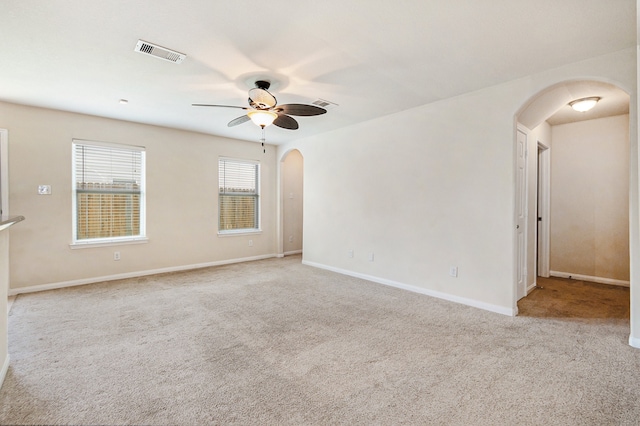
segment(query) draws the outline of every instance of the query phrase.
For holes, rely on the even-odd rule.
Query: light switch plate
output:
[[[41,195],[50,195],[51,193],[51,186],[49,185],[39,185],[38,188],[38,194]]]

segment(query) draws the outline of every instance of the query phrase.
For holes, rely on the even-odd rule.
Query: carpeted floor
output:
[[[523,315],[512,318],[301,265],[299,256],[140,278],[17,296],[9,317],[11,366],[0,394],[0,422],[4,424],[367,424],[498,425],[636,425],[640,418],[640,350],[628,347],[628,318],[600,315],[585,318],[557,315],[543,317],[531,306],[522,306]],[[549,283],[544,290],[533,291],[553,295]]]

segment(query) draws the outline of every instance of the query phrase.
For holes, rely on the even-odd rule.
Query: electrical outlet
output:
[[[119,261],[121,257],[120,258],[120,253],[121,252],[117,251],[113,253],[113,260],[115,261]]]
[[[39,185],[38,188],[38,194],[41,195],[51,195],[51,185]]]
[[[347,253],[347,255],[349,258],[353,258],[354,256],[354,251],[353,249],[349,249]]]
[[[253,247],[253,240],[249,240],[248,243],[249,247]]]
[[[289,238],[289,242],[293,242],[293,235],[290,235]]]
[[[374,261],[374,253],[372,252],[370,252],[368,258],[369,261],[372,262]]]
[[[457,277],[458,275],[458,267],[454,266],[452,266],[451,268],[450,266],[449,275],[452,277]]]

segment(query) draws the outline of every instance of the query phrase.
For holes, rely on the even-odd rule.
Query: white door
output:
[[[526,268],[527,257],[526,254],[526,229],[527,207],[526,198],[527,194],[526,187],[526,160],[527,134],[519,129],[517,130],[516,189],[516,300],[523,298],[526,294],[527,273]]]

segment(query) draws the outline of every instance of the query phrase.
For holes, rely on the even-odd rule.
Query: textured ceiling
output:
[[[336,1],[245,0],[229,1],[197,0],[118,0],[98,1],[76,0],[3,0],[0,18],[0,43],[4,58],[0,67],[0,100],[184,129],[256,142],[260,137],[259,128],[249,122],[229,129],[226,123],[242,114],[241,110],[191,107],[192,102],[246,106],[247,91],[257,78],[269,79],[279,104],[323,99],[335,103],[324,116],[299,118],[300,130],[292,131],[269,126],[266,141],[277,144],[343,127],[567,64],[635,46],[635,1],[631,0],[460,0]],[[133,52],[139,38],[187,54],[185,61],[179,65]],[[129,99],[128,105],[120,105],[119,99]]]

